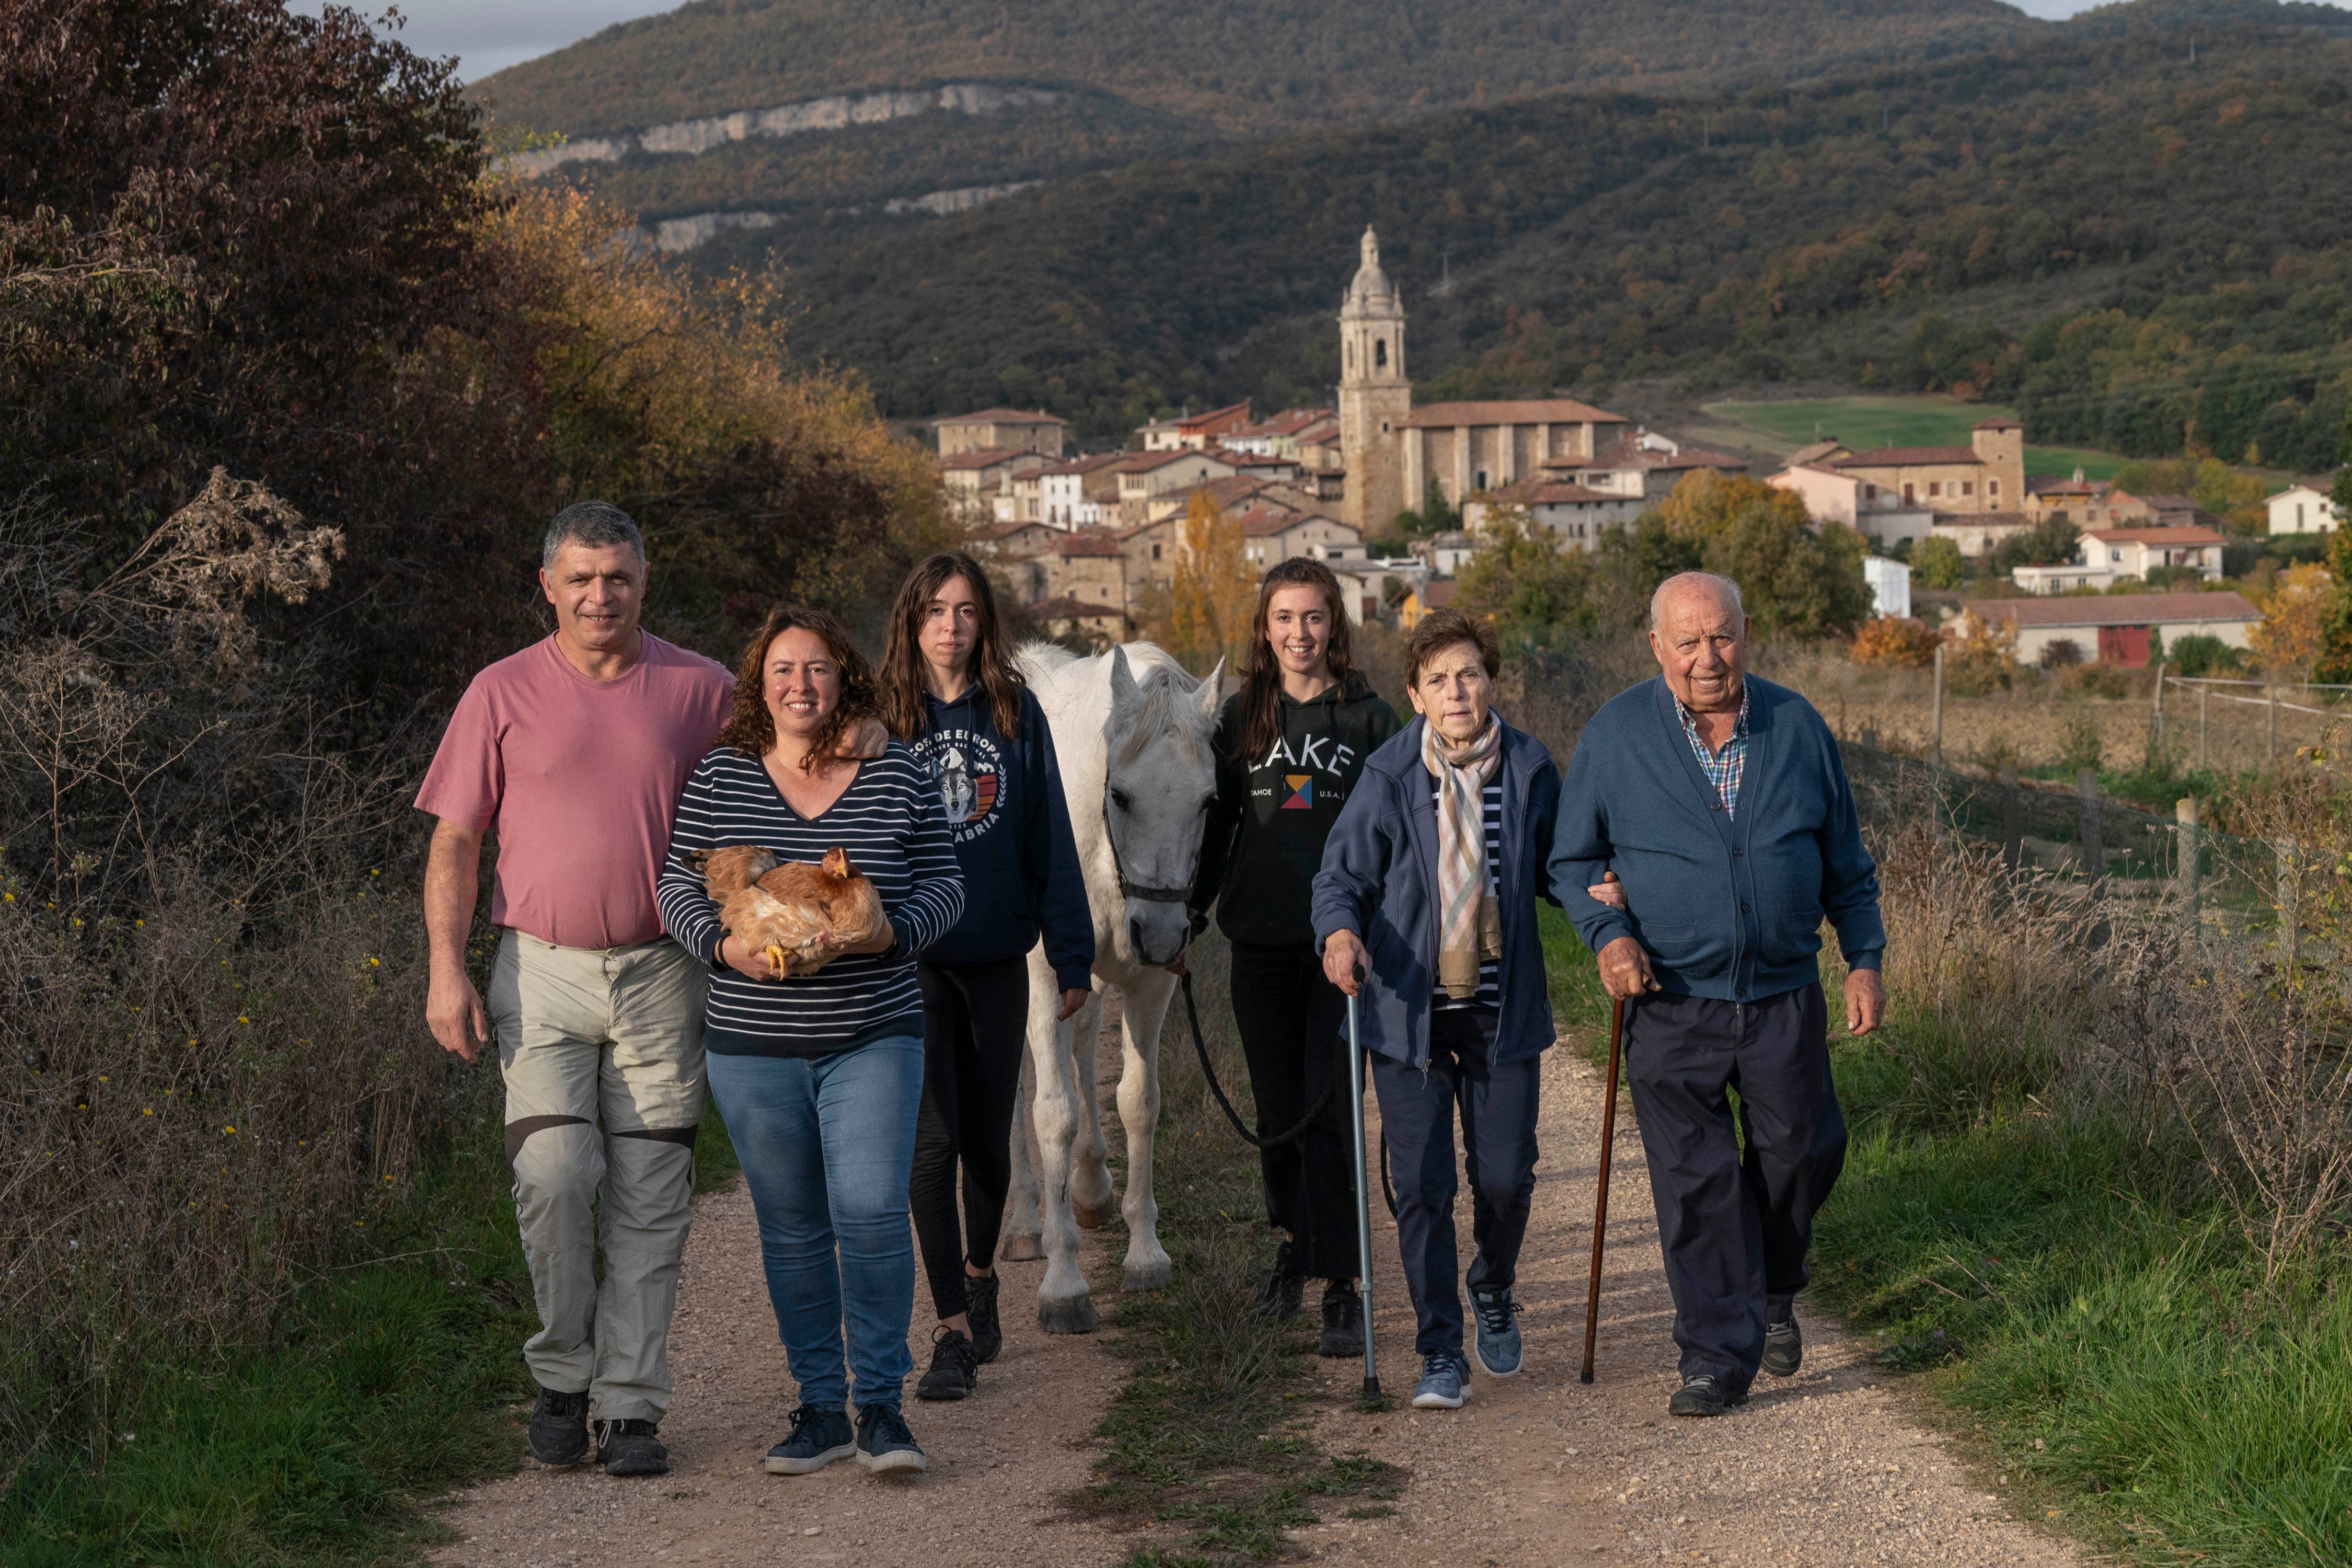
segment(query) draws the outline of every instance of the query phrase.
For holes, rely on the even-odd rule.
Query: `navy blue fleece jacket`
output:
[[[1828,919],[1851,967],[1876,969],[1885,942],[1874,863],[1863,845],[1853,798],[1836,741],[1814,709],[1799,694],[1748,674],[1748,742],[1741,783],[1727,819],[1681,726],[1676,701],[1661,677],[1612,698],[1584,727],[1562,784],[1548,879],[1585,942],[1596,952],[1615,938],[1633,935],[1650,954],[1653,972],[1665,992],[1729,1001],[1758,1001],[1818,980],[1819,926]],[[1629,908],[1621,913],[1582,892],[1613,868],[1624,884]]]
[[[996,728],[986,696],[976,684],[951,703],[924,694],[925,728],[907,742],[939,788],[962,874],[965,895],[961,916],[952,929],[917,955],[921,963],[947,966],[983,963],[1025,954],[1042,934],[1058,989],[1087,989],[1095,954],[1093,923],[1047,720],[1034,695],[1024,690],[1019,737],[1008,738]]]

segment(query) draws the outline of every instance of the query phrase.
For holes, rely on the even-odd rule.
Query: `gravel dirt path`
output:
[[[1390,1518],[1327,1521],[1296,1537],[1301,1554],[1320,1563],[1514,1565],[1685,1561],[1840,1568],[1849,1564],[2084,1564],[2083,1554],[2020,1523],[1915,1420],[1860,1346],[1800,1304],[1808,1337],[1805,1370],[1793,1381],[1761,1380],[1750,1405],[1717,1422],[1670,1421],[1663,1413],[1676,1360],[1638,1133],[1621,1113],[1596,1384],[1576,1383],[1602,1092],[1598,1075],[1566,1047],[1548,1057],[1536,1211],[1520,1277],[1528,1369],[1507,1382],[1479,1376],[1463,1411],[1415,1413],[1404,1407],[1418,1365],[1397,1274],[1393,1229],[1375,1205],[1375,1298],[1383,1381],[1395,1407],[1380,1415],[1354,1409],[1360,1363],[1318,1363],[1314,1375],[1332,1396],[1314,1425],[1328,1453],[1367,1452],[1409,1471]],[[791,1386],[761,1277],[751,1206],[740,1185],[700,1201],[672,1342],[677,1395],[664,1431],[675,1469],[651,1483],[530,1468],[453,1497],[442,1517],[459,1537],[433,1561],[471,1565],[856,1563],[858,1568],[1114,1564],[1142,1545],[1181,1551],[1181,1533],[1118,1532],[1064,1514],[1060,1500],[1088,1479],[1093,1432],[1120,1374],[1101,1339],[1046,1338],[1028,1310],[1043,1264],[1004,1264],[1006,1346],[971,1401],[908,1406],[932,1471],[915,1481],[880,1482],[847,1462],[809,1479],[766,1476],[758,1458],[784,1431]],[[1117,1251],[1089,1234],[1084,1256],[1089,1277],[1116,1283]],[[1107,1105],[1118,1064],[1115,1051],[1102,1064]]]

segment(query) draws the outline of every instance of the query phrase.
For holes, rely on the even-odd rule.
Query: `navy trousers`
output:
[[[1624,1030],[1625,1066],[1645,1151],[1685,1378],[1713,1374],[1732,1390],[1747,1389],[1759,1366],[1767,1323],[1783,1319],[1808,1279],[1805,1262],[1813,1220],[1842,1173],[1848,1134],[1829,1071],[1824,997],[1818,983],[1748,1003],[1658,994],[1628,1003]],[[1740,1096],[1737,1130],[1727,1089]]]
[[[1453,1132],[1457,1108],[1472,1190],[1473,1236],[1477,1251],[1465,1282],[1472,1290],[1511,1287],[1528,1225],[1533,1188],[1541,1058],[1490,1067],[1490,1037],[1472,1011],[1433,1014],[1429,1068],[1424,1071],[1375,1054],[1371,1062],[1396,1207],[1402,1269],[1417,1314],[1416,1352],[1462,1354],[1464,1329],[1454,1213],[1457,1179]]]

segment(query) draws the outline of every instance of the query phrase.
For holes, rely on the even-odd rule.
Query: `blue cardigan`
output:
[[[1312,888],[1312,921],[1318,950],[1339,929],[1354,930],[1367,949],[1369,973],[1359,1005],[1361,1041],[1369,1049],[1414,1067],[1426,1068],[1437,952],[1435,784],[1420,758],[1425,720],[1419,717],[1367,757],[1353,791],[1333,825]],[[1558,771],[1544,745],[1505,722],[1499,769],[1503,810],[1498,881],[1501,893],[1500,1006],[1492,1059],[1496,1065],[1533,1058],[1556,1041],[1534,901],[1539,893],[1559,902],[1558,894],[1538,885],[1551,855],[1552,823],[1560,788]]]
[[[1748,674],[1748,748],[1734,812],[1727,821],[1682,728],[1675,698],[1659,677],[1612,698],[1585,726],[1567,772],[1551,843],[1550,880],[1583,940],[1596,952],[1612,940],[1631,934],[1648,951],[1654,973],[1665,992],[1729,1001],[1760,1000],[1818,980],[1819,926],[1827,916],[1851,967],[1876,969],[1885,942],[1874,863],[1863,846],[1854,803],[1836,741],[1813,708],[1799,694]],[[1620,913],[1583,892],[1612,868],[1624,883],[1630,910]]]

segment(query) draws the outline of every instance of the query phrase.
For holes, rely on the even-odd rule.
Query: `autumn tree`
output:
[[[1241,525],[1203,489],[1195,491],[1181,526],[1170,598],[1167,640],[1171,651],[1194,674],[1204,673],[1217,658],[1236,659],[1248,639],[1256,600],[1256,576],[1244,553]]]
[[[2249,639],[2254,658],[2273,675],[2303,675],[2317,663],[2327,646],[2327,633],[2336,584],[2327,569],[2314,563],[2298,563],[2283,574],[2265,604],[2263,620],[2252,629]]]
[[[1480,531],[1480,549],[1461,573],[1458,605],[1469,614],[1487,616],[1505,627],[1531,635],[1565,625],[1589,630],[1594,621],[1588,592],[1592,578],[1591,559],[1582,552],[1560,552],[1554,534],[1535,522],[1526,507],[1514,503],[1490,506]]]

